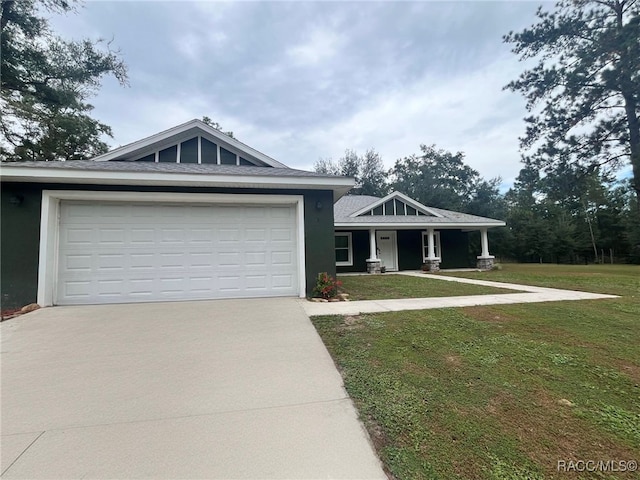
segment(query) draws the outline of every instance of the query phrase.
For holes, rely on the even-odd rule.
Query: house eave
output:
[[[52,171],[48,169],[13,167],[3,168],[0,177],[2,181],[26,183],[78,184],[95,185],[150,186],[209,187],[258,189],[315,190],[332,190],[334,194],[334,201],[346,194],[354,185],[354,180],[349,178],[300,177],[263,175],[237,175],[170,173],[152,172],[129,172],[73,170]]]
[[[400,229],[404,230],[411,229],[424,229],[428,228],[449,229],[471,229],[471,230],[506,226],[506,222],[485,222],[481,223],[467,222],[442,222],[420,223],[363,223],[337,222],[333,225],[337,231],[339,229],[348,230],[366,230],[374,228],[383,230],[396,229]]]

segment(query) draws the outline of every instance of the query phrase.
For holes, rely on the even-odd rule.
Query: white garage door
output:
[[[162,300],[202,299],[298,295],[298,283],[296,209],[294,205],[237,206],[202,204],[133,204],[62,201],[60,208],[58,279],[55,296],[59,305],[140,302]]]

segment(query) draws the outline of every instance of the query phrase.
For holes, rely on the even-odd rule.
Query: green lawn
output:
[[[502,270],[496,270],[485,272],[442,272],[443,275],[504,282],[511,282],[546,287],[563,288],[600,293],[636,296],[640,295],[640,266],[624,265],[550,265],[528,264],[504,264]]]
[[[343,282],[340,292],[349,293],[351,300],[366,300],[412,298],[457,296],[472,295],[514,293],[514,290],[459,283],[433,279],[426,277],[420,278],[394,274],[384,274],[380,275],[338,276],[339,280]]]
[[[501,272],[467,273],[463,276],[605,292],[624,296],[616,300],[578,301],[371,314],[354,317],[326,316],[312,319],[343,374],[345,384],[369,430],[386,468],[397,479],[438,479],[638,478],[638,473],[558,473],[558,460],[640,460],[640,267],[588,267],[533,265],[505,265]]]

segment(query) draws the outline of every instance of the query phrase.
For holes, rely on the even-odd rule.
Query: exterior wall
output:
[[[33,184],[2,182],[2,189],[0,210],[1,216],[0,289],[2,309],[14,308],[36,302],[42,190],[138,191],[145,192],[225,193],[300,195],[304,197],[306,279],[306,294],[311,295],[318,273],[326,272],[332,275],[336,274],[334,243],[333,214],[333,192],[328,190],[279,190],[149,187],[80,185],[57,184]],[[11,205],[10,198],[14,195],[19,195],[24,199],[20,205]],[[322,209],[315,208],[320,202]]]
[[[469,244],[468,233],[460,230],[438,230],[440,234],[442,253],[442,260],[439,268],[465,268],[476,267],[470,259],[468,253]],[[398,264],[399,270],[420,270],[423,262],[422,251],[422,235],[423,229],[417,230],[397,230]],[[353,256],[353,266],[343,267],[337,267],[337,273],[360,272],[367,272],[366,260],[369,255],[369,230],[352,230]],[[345,232],[350,231],[341,229],[336,231]]]
[[[422,251],[422,230],[398,230],[397,233],[398,255],[399,270],[420,270],[423,262]]]
[[[296,192],[304,195],[305,209],[305,248],[306,270],[306,296],[311,296],[314,287],[319,273],[326,272],[332,276],[336,276],[333,200],[333,191],[314,191]],[[318,210],[316,206],[319,201],[322,205],[322,209]],[[295,192],[279,192],[283,193],[295,194]]]
[[[38,272],[41,196],[41,189],[36,187],[2,183],[0,201],[0,289],[0,308],[4,310],[20,307],[36,301],[36,295]],[[23,199],[21,205],[14,205],[10,203],[10,198],[17,195]]]
[[[471,262],[468,255],[469,244],[468,233],[460,230],[440,230],[440,237],[442,249],[442,260],[440,266],[441,269],[461,268],[466,268],[475,267],[475,262]]]
[[[352,235],[353,266],[341,266],[337,267],[337,273],[358,272],[366,272],[367,268],[366,259],[369,258],[369,230],[357,230],[351,231]],[[332,253],[332,257],[335,258],[335,249]],[[341,232],[345,232],[348,230],[338,230]]]

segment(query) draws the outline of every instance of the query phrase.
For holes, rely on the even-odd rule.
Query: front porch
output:
[[[479,228],[482,249],[477,256],[469,255],[469,232],[474,230],[428,228],[424,229],[411,229],[369,228],[356,230],[336,230],[336,265],[338,273],[361,272],[373,273],[418,270],[437,271],[444,269],[475,268],[485,270],[493,268],[494,258],[489,252],[487,228]]]

